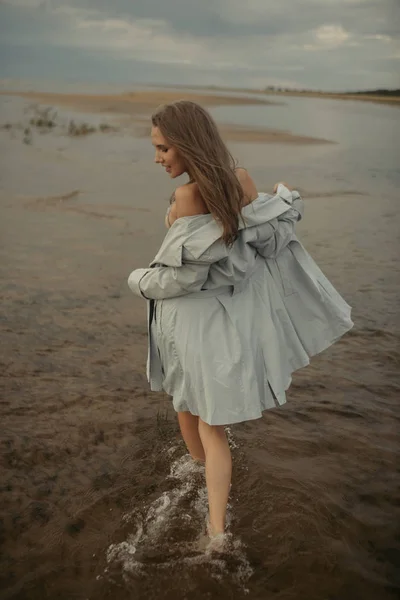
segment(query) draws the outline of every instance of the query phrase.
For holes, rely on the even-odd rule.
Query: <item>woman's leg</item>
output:
[[[191,414],[190,412],[178,412],[178,419],[182,436],[185,442],[189,452],[194,460],[205,462],[205,454],[202,442],[199,435],[198,424],[199,417]]]
[[[212,426],[206,423],[199,418],[199,433],[205,452],[205,471],[208,494],[210,526],[212,536],[224,532],[227,505],[230,488],[232,468],[232,463],[231,454],[227,438],[225,433],[224,426]]]

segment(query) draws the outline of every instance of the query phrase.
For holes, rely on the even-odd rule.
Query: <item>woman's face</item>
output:
[[[153,126],[151,132],[151,137],[152,143],[155,148],[155,162],[162,165],[171,178],[175,178],[181,175],[186,171],[184,163],[177,150],[173,146],[169,145],[167,141],[161,133],[158,127]]]

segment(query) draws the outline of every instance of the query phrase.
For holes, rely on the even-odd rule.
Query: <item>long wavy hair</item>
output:
[[[191,181],[196,182],[201,196],[208,210],[214,218],[223,228],[222,239],[228,246],[232,245],[237,237],[239,224],[239,218],[243,204],[243,190],[235,173],[236,163],[221,137],[215,122],[209,113],[199,105],[191,101],[181,100],[176,102],[160,106],[152,116],[152,124],[157,127],[170,145],[175,147],[182,158]]]

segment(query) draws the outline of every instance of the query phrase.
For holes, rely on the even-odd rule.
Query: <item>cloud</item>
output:
[[[6,4],[12,6],[16,8],[24,8],[31,9],[44,8],[50,3],[46,0],[0,0],[0,4]]]
[[[342,26],[338,25],[323,25],[315,31],[315,35],[318,41],[325,45],[332,47],[342,45],[349,40],[350,34]]]
[[[134,72],[137,65],[149,64],[155,81],[165,81],[167,64],[172,68],[177,83],[194,83],[203,81],[219,79],[220,84],[244,86],[288,85],[332,89],[355,87],[374,87],[386,81],[388,86],[398,85],[399,30],[400,20],[395,18],[399,8],[398,0],[285,0],[279,3],[274,0],[203,0],[145,0],[139,1],[117,0],[107,3],[96,0],[2,0],[0,8],[6,18],[0,20],[0,34],[5,45],[47,49],[58,48],[66,52],[80,52],[113,63],[122,73]],[[360,77],[355,81],[354,74],[358,70]],[[375,67],[379,61],[380,71]]]

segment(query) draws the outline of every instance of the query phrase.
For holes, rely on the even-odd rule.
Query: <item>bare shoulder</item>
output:
[[[200,214],[206,214],[209,212],[200,194],[196,183],[189,183],[177,188],[175,192],[175,201],[177,218],[188,216],[192,216]]]
[[[255,200],[258,196],[258,191],[255,184],[253,180],[246,169],[240,167],[235,169],[235,173],[242,187],[244,195],[244,203],[245,205]]]

